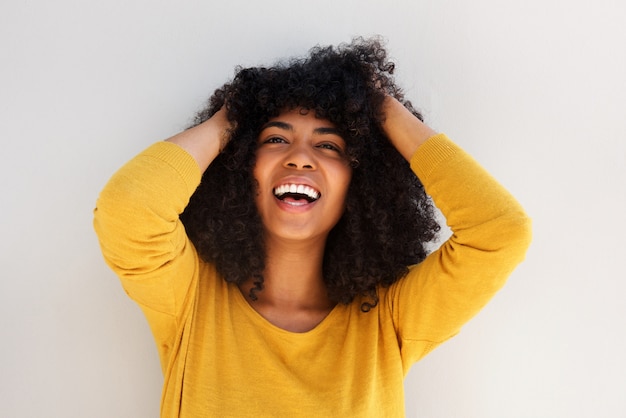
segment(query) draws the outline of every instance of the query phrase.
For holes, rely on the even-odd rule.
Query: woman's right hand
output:
[[[227,117],[227,110],[223,107],[206,121],[196,126],[179,133],[165,141],[174,143],[180,146],[188,152],[196,161],[203,173],[210,164],[224,148],[229,141],[232,130],[232,126]]]

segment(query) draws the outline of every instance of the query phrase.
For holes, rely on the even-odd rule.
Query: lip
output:
[[[281,200],[275,197],[275,201],[277,205],[281,210],[292,213],[303,213],[308,211],[314,208],[318,201],[310,202],[303,200],[304,203],[298,204],[294,204],[287,202]]]

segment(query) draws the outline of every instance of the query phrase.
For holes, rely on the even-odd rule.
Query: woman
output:
[[[95,225],[106,261],[120,277],[125,290],[144,310],[156,339],[165,378],[161,408],[162,417],[257,416],[404,416],[403,379],[411,365],[456,333],[489,300],[524,256],[530,240],[530,222],[520,205],[468,155],[446,137],[425,125],[392,79],[393,67],[379,41],[358,39],[345,46],[314,49],[308,57],[267,68],[239,69],[234,80],[216,91],[191,128],[142,152],[114,175],[100,195],[95,213]],[[454,235],[429,256],[426,247],[438,231],[429,195],[443,212]]]

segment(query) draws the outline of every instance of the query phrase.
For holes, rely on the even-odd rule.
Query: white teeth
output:
[[[303,194],[314,200],[318,199],[321,194],[311,187],[300,184],[284,184],[274,189],[275,196],[280,197],[287,193],[292,193]]]

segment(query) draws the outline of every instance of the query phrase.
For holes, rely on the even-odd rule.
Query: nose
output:
[[[294,146],[291,150],[286,156],[284,162],[284,166],[290,168],[295,169],[299,169],[312,170],[316,168],[316,163],[314,158],[310,151],[304,146],[300,145],[301,146]]]

